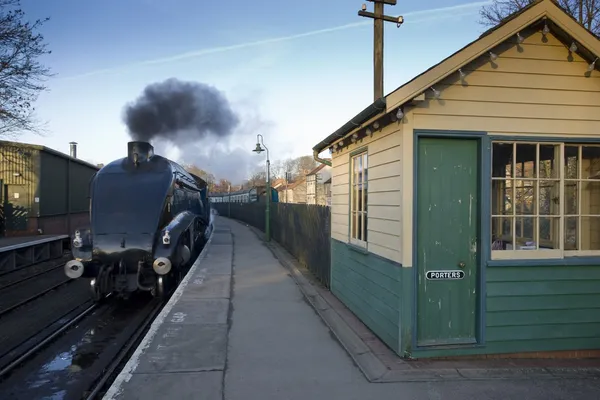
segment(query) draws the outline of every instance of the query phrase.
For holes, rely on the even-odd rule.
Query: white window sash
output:
[[[599,182],[599,180],[583,178],[583,164],[582,149],[587,146],[599,147],[598,144],[592,143],[588,144],[579,142],[546,142],[503,140],[499,139],[491,143],[511,143],[515,151],[517,144],[533,144],[537,145],[536,154],[536,161],[537,178],[515,177],[516,161],[513,155],[512,178],[495,177],[489,176],[491,182],[495,181],[514,182],[519,180],[536,181],[535,201],[536,207],[536,214],[526,215],[497,215],[492,213],[490,222],[495,218],[503,217],[511,221],[512,231],[512,242],[514,247],[517,238],[516,221],[520,218],[536,218],[534,238],[539,247],[540,225],[540,218],[556,218],[559,223],[559,231],[558,249],[547,249],[525,250],[516,249],[508,250],[491,250],[491,260],[527,260],[562,259],[570,257],[595,257],[600,256],[600,250],[564,250],[564,243],[566,234],[565,219],[571,217],[578,217],[577,230],[577,243],[580,248],[582,244],[582,221],[588,214],[582,212],[583,183],[592,181]],[[540,181],[551,181],[558,180],[559,184],[559,213],[548,216],[539,214]],[[555,145],[559,147],[557,153],[559,171],[558,178],[539,178],[539,145]],[[578,146],[578,152],[577,179],[573,178],[565,179],[565,146]],[[565,214],[566,193],[565,188],[567,182],[577,182],[577,214]],[[517,207],[515,185],[511,184],[511,195],[513,211]],[[600,215],[589,215],[600,219]],[[493,144],[491,151],[493,156]]]
[[[364,161],[367,160],[368,154],[366,151],[351,157],[350,196],[350,215],[349,238],[349,242],[354,245],[365,248],[367,247],[367,241],[354,237],[355,226],[357,218],[360,218],[360,226],[361,232],[356,235],[364,238],[366,233],[365,228],[365,223],[367,216],[366,205],[364,201],[365,191],[361,190],[357,193],[356,191],[366,185],[364,173]],[[361,196],[361,210],[358,210],[359,200],[357,196]],[[357,170],[357,165],[362,165],[362,170],[359,174]]]

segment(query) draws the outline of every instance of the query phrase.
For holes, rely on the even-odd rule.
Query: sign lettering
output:
[[[460,270],[448,270],[444,271],[426,271],[426,280],[458,280],[463,279],[465,275],[464,271]]]

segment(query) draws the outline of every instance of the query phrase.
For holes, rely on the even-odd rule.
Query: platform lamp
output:
[[[263,137],[260,133],[257,136],[257,143],[255,148],[253,151],[259,154],[263,151],[266,151],[267,157],[266,163],[267,167],[267,183],[266,181],[267,189],[266,201],[265,220],[265,241],[270,242],[270,206],[272,193],[271,189],[270,174],[270,165],[269,152],[268,148],[264,144]]]

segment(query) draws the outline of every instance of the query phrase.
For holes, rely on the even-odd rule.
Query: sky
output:
[[[190,0],[109,0],[90,2],[75,0],[21,0],[23,10],[30,19],[51,17],[41,30],[52,53],[42,60],[56,75],[47,81],[48,90],[40,94],[36,105],[37,117],[46,124],[44,137],[26,132],[18,141],[45,145],[68,154],[70,141],[78,142],[78,158],[94,163],[106,163],[125,156],[130,135],[123,119],[124,106],[138,98],[146,86],[173,78],[212,86],[223,94],[240,120],[232,134],[219,140],[202,138],[193,143],[152,142],[157,152],[182,163],[192,163],[216,176],[239,182],[265,163],[266,157],[252,152],[258,133],[262,135],[271,161],[312,154],[312,147],[373,102],[373,20],[357,16],[363,1],[333,0],[305,0],[296,2],[276,0],[228,0],[223,2]],[[393,16],[403,15],[405,22],[400,28],[391,23],[385,23],[384,48],[384,90],[387,94],[478,37],[486,28],[479,23],[479,10],[488,1],[429,0],[418,2],[398,1],[397,6],[385,6],[385,14]],[[373,3],[367,2],[368,11],[373,11]]]

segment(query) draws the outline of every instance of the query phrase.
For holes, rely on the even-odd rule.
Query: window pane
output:
[[[565,231],[564,246],[564,250],[578,250],[578,217],[565,217]]]
[[[565,146],[564,151],[564,161],[565,175],[565,179],[576,179],[579,177],[578,170],[579,166],[578,165],[578,152],[579,146]]]
[[[368,191],[366,190],[364,190],[364,205],[363,203],[364,209],[360,210],[366,212],[368,207]]]
[[[539,237],[539,245],[540,249],[560,249],[559,235],[560,236],[560,217],[541,217],[539,220],[539,228],[540,232]]]
[[[368,169],[367,154],[364,155],[363,166],[363,182],[366,183],[368,182]]]
[[[516,177],[535,178],[537,169],[535,164],[536,160],[537,144],[523,144],[517,143],[516,158],[515,175]]]
[[[354,158],[352,159],[353,165],[353,179],[352,184],[355,185],[358,183],[358,167],[359,169],[358,163],[356,158]]]
[[[513,147],[513,143],[492,143],[492,177],[512,177]]]
[[[581,206],[580,215],[600,215],[600,181],[584,181],[580,183],[582,187],[581,196]]]
[[[512,244],[513,222],[511,217],[492,217],[492,250],[509,250],[512,248]]]
[[[579,183],[576,181],[565,181],[565,200],[564,215],[578,215],[578,198],[579,194],[578,191]]]
[[[535,218],[529,217],[516,217],[515,226],[517,247],[516,248],[517,250],[524,246],[530,247],[535,245],[536,234],[536,229]]]
[[[532,180],[516,180],[515,183],[515,210],[517,215],[532,215],[536,212],[535,201],[536,186],[536,182]]]
[[[512,180],[492,180],[492,215],[512,215],[513,211],[512,202],[513,193],[512,192]]]
[[[364,223],[363,221],[364,227],[364,241],[367,241],[368,232],[367,227],[368,227],[368,223],[367,212],[363,213],[364,217]]]
[[[357,213],[357,234],[356,238],[359,240],[363,240],[362,237],[362,217],[361,213]]]
[[[363,210],[363,191],[358,185],[356,188],[357,198],[357,202],[356,211],[360,212],[361,211]]]
[[[581,217],[581,237],[580,250],[600,250],[600,217]]]
[[[582,179],[596,179],[600,178],[600,146],[582,146]]]
[[[351,218],[351,223],[352,227],[351,228],[351,237],[353,238],[357,238],[357,214],[353,212]]]
[[[560,146],[558,145],[540,145],[539,153],[539,178],[559,178],[559,162],[560,158],[557,158],[558,150],[559,152]]]
[[[560,215],[559,201],[560,203],[559,190],[559,181],[555,181],[539,180],[539,215]]]

